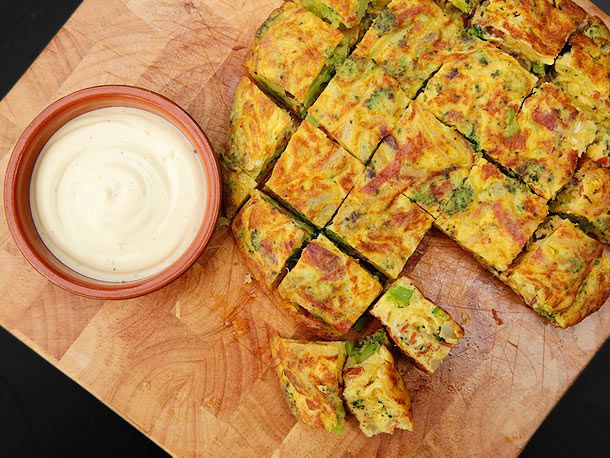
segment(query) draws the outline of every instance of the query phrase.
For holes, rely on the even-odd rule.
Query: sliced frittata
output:
[[[575,325],[591,314],[600,309],[610,295],[610,258],[603,254],[601,257],[595,260],[589,274],[582,283],[571,306],[554,316],[554,320],[556,324],[563,328]]]
[[[446,124],[452,126],[484,150],[491,149],[497,144],[498,139],[511,123],[523,100],[532,90],[537,80],[535,76],[523,68],[515,59],[489,44],[473,37],[469,38],[465,37],[460,47],[448,56],[440,70],[431,78],[417,99],[438,118]]]
[[[583,157],[577,170],[572,179],[550,204],[550,212],[561,214],[577,221],[583,229],[594,235],[603,242],[610,243],[610,170],[594,162],[587,157]]]
[[[331,140],[319,129],[304,121],[291,139],[286,149],[275,166],[270,178],[266,184],[266,188],[309,221],[319,228],[325,226],[335,213],[360,176],[364,175],[364,165],[336,143]]]
[[[309,110],[309,115],[348,151],[363,162],[368,160],[382,138],[393,126],[402,111],[409,104],[409,99],[400,88],[397,82],[384,73],[373,61],[350,57],[343,64],[320,96]]]
[[[462,25],[448,16],[431,0],[393,0],[377,17],[352,55],[371,59],[389,75],[396,80],[407,95],[413,98],[424,83],[441,65],[444,58],[456,43],[460,33]]]
[[[586,149],[586,155],[591,159],[601,165],[610,168],[610,130],[603,128],[598,128],[597,134],[594,142]]]
[[[222,178],[223,192],[223,205],[225,214],[228,218],[232,218],[248,198],[257,185],[255,180],[240,169],[229,164],[221,157],[220,164],[220,169]]]
[[[358,341],[351,350],[348,345],[348,355],[343,372],[344,387],[343,396],[349,409],[357,419],[361,430],[368,437],[383,433],[393,433],[396,429],[400,429],[412,431],[413,419],[409,394],[405,387],[403,379],[396,369],[393,356],[388,348],[389,342],[386,332],[382,329],[375,333]]]
[[[254,271],[255,276],[260,279],[270,288],[275,287],[285,271],[286,264],[291,257],[295,256],[304,245],[310,239],[311,233],[307,226],[295,220],[282,210],[271,198],[259,191],[254,190],[250,199],[241,209],[232,223],[232,230],[237,244],[248,264]]]
[[[242,77],[236,89],[230,119],[228,134],[228,149],[222,153],[223,161],[243,171],[259,183],[273,165],[275,161],[287,144],[291,134],[296,130],[297,125],[289,114],[280,108],[253,83],[246,77]]]
[[[405,195],[436,218],[453,191],[462,185],[475,161],[475,153],[471,145],[459,133],[440,122],[417,102],[413,102],[399,119],[394,128],[381,144],[373,158],[373,162],[386,176],[390,170],[397,171],[393,181],[401,185]]]
[[[358,203],[366,208],[368,212],[380,213],[391,204],[394,199],[405,190],[405,186],[400,173],[406,159],[402,151],[398,152],[380,147],[373,156],[369,164],[366,168],[364,176],[360,177],[350,195],[352,196],[351,201]]]
[[[342,370],[346,357],[345,342],[324,342],[292,340],[275,336],[271,339],[271,350],[279,380],[290,409],[297,420],[319,429],[324,429],[335,434],[342,434],[344,417],[344,409],[341,397],[342,387]]]
[[[344,202],[337,213],[328,229],[331,237],[354,250],[357,255],[367,260],[385,275],[391,278],[395,278],[399,275],[407,261],[432,225],[433,218],[427,213],[400,193],[387,207],[377,209],[375,205],[368,206],[369,196],[357,190],[351,193]]]
[[[568,41],[569,51],[559,57],[555,63],[555,71],[554,82],[562,88],[571,98],[575,106],[586,113],[601,127],[610,130],[610,78],[607,73],[610,66],[610,32],[603,22],[597,18],[592,18],[591,22],[583,32],[573,34]]]
[[[429,373],[436,371],[450,351],[464,335],[463,329],[451,317],[445,310],[426,299],[408,278],[401,277],[393,283],[372,308],[371,313],[381,321],[396,344],[419,368]]]
[[[474,254],[482,263],[493,271],[503,272],[516,257],[539,225],[543,222],[548,210],[545,199],[534,194],[523,184],[517,180],[506,176],[494,165],[483,158],[479,158],[462,187],[454,191],[435,223],[439,228],[464,248]]]
[[[545,66],[552,65],[571,33],[575,30],[576,26],[568,14],[553,5],[551,1],[529,0],[486,0],[476,10],[471,22],[471,32],[484,39],[496,45],[505,51],[515,56],[536,74],[545,74]]]
[[[554,6],[568,15],[575,25],[578,31],[579,30],[586,26],[588,16],[586,11],[581,7],[571,0],[549,0]]]
[[[321,18],[331,23],[334,27],[338,28],[342,26],[347,28],[351,28],[360,24],[366,12],[368,7],[372,0],[297,0],[297,2]]]
[[[271,93],[301,117],[319,93],[323,84],[330,79],[335,67],[344,60],[354,39],[353,34],[344,34],[309,11],[291,2],[286,2],[272,13],[257,31],[251,55],[247,62],[248,71]]]
[[[304,250],[298,262],[286,276],[278,287],[278,292],[283,298],[304,308],[330,325],[341,334],[346,333],[382,290],[379,281],[353,259],[342,252],[329,240],[325,236],[320,234],[316,239],[311,241]]]
[[[537,230],[533,241],[529,243],[525,251],[501,277],[523,300],[539,314],[555,322],[555,316],[563,313],[570,309],[583,283],[588,277],[596,263],[600,264],[603,253],[602,244],[587,236],[571,221],[557,217],[552,217]],[[565,315],[565,324],[572,321]],[[582,311],[582,305],[577,307]]]
[[[539,195],[549,200],[571,179],[577,165],[578,159],[595,138],[596,126],[572,105],[570,99],[562,90],[550,83],[544,83],[534,91],[533,95],[526,99],[520,112],[515,115],[515,122],[508,125],[504,135],[504,141],[499,141],[496,147],[487,151],[488,155],[518,175]]]

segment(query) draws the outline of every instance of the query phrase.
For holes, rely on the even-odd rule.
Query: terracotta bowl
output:
[[[158,289],[171,282],[187,270],[201,254],[212,235],[219,213],[221,194],[219,171],[212,149],[203,131],[187,113],[169,99],[145,89],[127,86],[98,86],[77,91],[55,102],[43,110],[23,132],[14,149],[8,164],[4,187],[4,204],[8,227],[20,251],[35,269],[56,285],[75,294],[98,299],[126,299],[146,294]],[[38,234],[31,215],[29,191],[32,172],[39,153],[50,137],[67,122],[82,114],[93,110],[113,106],[124,106],[142,109],[161,116],[179,128],[193,145],[199,155],[205,176],[208,197],[202,223],[191,245],[174,263],[159,273],[147,278],[131,282],[119,283],[98,281],[81,275],[63,264],[49,251]]]

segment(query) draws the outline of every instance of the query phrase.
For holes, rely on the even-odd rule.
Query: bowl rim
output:
[[[4,183],[4,210],[9,231],[19,250],[32,267],[54,284],[69,292],[82,296],[97,299],[110,299],[115,300],[133,298],[153,292],[170,283],[184,273],[200,256],[212,237],[220,211],[221,191],[220,175],[216,157],[204,131],[194,119],[182,108],[168,98],[149,89],[127,85],[102,85],[81,89],[64,96],[44,108],[28,125],[22,132],[13,149],[7,165]],[[116,98],[139,102],[151,108],[150,112],[161,116],[175,126],[189,139],[199,156],[205,178],[205,187],[207,194],[203,218],[194,239],[185,251],[170,265],[161,271],[149,277],[131,282],[104,282],[86,277],[70,268],[57,259],[50,251],[43,255],[36,249],[25,231],[17,210],[18,193],[16,192],[17,180],[22,171],[21,164],[33,141],[42,133],[45,126],[57,116],[88,102]],[[50,135],[52,135],[62,126],[79,115],[103,107],[93,107],[72,117],[59,125]],[[46,259],[50,256],[66,269],[61,271]],[[35,154],[35,163],[41,151],[40,147]],[[129,106],[116,103],[106,106]],[[35,229],[35,237],[40,237]],[[29,209],[29,191],[27,196]]]

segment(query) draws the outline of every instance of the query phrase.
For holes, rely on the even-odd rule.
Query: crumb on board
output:
[[[500,317],[497,312],[493,307],[491,310],[493,318],[497,325],[501,326],[504,322]]]
[[[460,315],[460,323],[462,326],[466,324],[470,321],[470,315],[462,311]]]
[[[228,218],[224,217],[219,217],[217,221],[215,229],[217,232],[230,225],[230,221]]]

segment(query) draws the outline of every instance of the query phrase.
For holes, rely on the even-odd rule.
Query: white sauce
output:
[[[125,282],[145,278],[161,271],[173,263],[190,245],[202,221],[205,203],[205,178],[199,158],[190,142],[174,125],[159,116],[137,108],[113,107],[95,110],[77,117],[58,130],[45,145],[35,165],[30,187],[30,201],[34,223],[45,245],[64,264],[87,277],[108,282]]]

